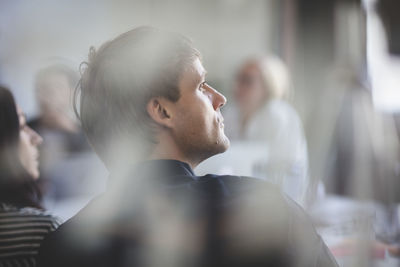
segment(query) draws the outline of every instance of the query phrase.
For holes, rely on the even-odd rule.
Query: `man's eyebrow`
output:
[[[207,76],[207,71],[205,70],[204,69],[200,76],[200,80],[199,83],[200,83],[204,82],[205,78],[206,74]]]
[[[197,76],[194,76],[192,80],[195,85],[197,86],[199,84],[204,82],[206,74],[207,74],[207,72],[205,69],[199,76],[195,75]]]

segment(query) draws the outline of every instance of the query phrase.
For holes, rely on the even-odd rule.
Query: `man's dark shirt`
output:
[[[301,208],[285,196],[273,185],[257,179],[245,177],[208,175],[204,176],[195,176],[188,164],[172,160],[156,160],[140,163],[130,170],[113,175],[109,190],[104,195],[93,201],[77,215],[47,237],[40,250],[38,264],[43,267],[84,266],[279,266],[329,267],[337,266],[331,254],[314,229],[310,221]]]

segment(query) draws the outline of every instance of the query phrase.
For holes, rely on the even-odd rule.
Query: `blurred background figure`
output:
[[[253,168],[256,175],[271,181],[281,186],[284,191],[299,203],[303,203],[308,184],[308,167],[307,144],[304,133],[302,123],[296,111],[287,101],[291,84],[288,70],[285,65],[278,57],[270,55],[248,59],[240,68],[236,76],[233,97],[234,103],[227,107],[224,112],[227,135],[233,141],[260,142],[267,153],[267,157],[263,160],[256,163]]]
[[[105,185],[105,169],[102,173],[101,165],[91,150],[73,112],[71,104],[72,93],[79,80],[78,74],[67,65],[57,64],[42,69],[37,73],[35,83],[35,92],[40,111],[38,116],[27,123],[44,138],[44,143],[40,148],[41,160],[41,185],[43,189],[45,205],[57,214],[65,219],[71,216],[86,204],[89,199],[102,191]],[[100,170],[100,174],[91,173],[95,169]]]
[[[329,134],[321,130],[324,137],[328,139],[326,145],[314,140],[314,145],[318,145],[322,148],[327,147],[325,154],[319,161],[324,170],[322,177],[324,184],[324,195],[310,207],[310,211],[317,225],[321,226],[321,232],[339,261],[344,266],[363,266],[369,262],[374,262],[378,267],[379,261],[386,266],[397,266],[397,262],[389,264],[390,259],[385,256],[387,248],[382,242],[392,242],[398,228],[398,219],[392,213],[395,204],[399,199],[396,195],[399,185],[398,169],[400,148],[393,117],[378,111],[374,107],[370,88],[361,82],[358,76],[351,67],[344,66],[334,71],[331,78],[326,80],[331,90],[326,91],[322,99],[330,99],[330,103],[321,100],[315,114],[315,121],[321,129],[329,128]]]
[[[314,104],[312,125],[317,131],[311,135],[312,149],[309,153],[313,155],[314,175],[324,181],[326,195],[312,206],[310,211],[320,229],[321,234],[342,266],[399,266],[398,249],[400,226],[399,222],[400,180],[399,172],[400,156],[399,136],[394,119],[399,110],[398,85],[396,91],[396,78],[392,76],[395,65],[381,45],[387,41],[381,33],[382,29],[376,14],[376,1],[362,1],[364,6],[354,1],[353,3],[341,3],[338,9],[341,13],[337,12],[338,25],[347,18],[347,24],[360,29],[357,33],[341,29],[342,38],[337,41],[340,45],[336,55],[336,63],[325,77],[325,85],[324,89]],[[387,1],[392,3],[390,13],[395,12],[395,1]],[[396,51],[395,47],[391,43],[389,51]],[[389,22],[393,23],[398,19],[390,18]],[[368,39],[364,34],[368,31]]]
[[[66,65],[59,64],[40,69],[36,76],[35,87],[36,98],[39,106],[39,115],[37,118],[30,121],[31,125],[38,129],[50,129],[57,130],[65,134],[75,134],[80,132],[79,127],[76,121],[70,105],[71,101],[71,92],[78,82],[79,78],[77,73]],[[76,141],[77,145],[74,145],[74,140],[69,141],[72,144],[65,144],[71,147],[80,147],[74,149],[89,149],[82,147],[87,143],[81,138]],[[75,136],[71,136],[70,139]]]
[[[396,56],[400,56],[400,17],[398,16],[398,12],[400,8],[400,4],[399,1],[393,0],[377,0],[376,4],[378,12],[384,25],[384,29],[386,33],[387,41],[387,45],[389,53]]]
[[[36,132],[26,125],[25,117],[21,109],[16,106],[11,92],[7,89],[0,86],[0,266],[36,266],[36,258],[40,244],[46,234],[56,229],[59,224],[58,220],[44,211],[40,203],[41,199],[41,193],[37,183],[39,175],[39,167],[38,159],[39,155],[38,148],[43,140]]]
[[[397,162],[395,179],[390,183],[385,191],[387,196],[383,211],[380,215],[380,224],[376,224],[380,227],[377,230],[378,236],[388,248],[389,254],[400,257],[400,189],[400,176],[399,172],[400,166],[400,159]],[[392,64],[388,64],[390,70],[395,76],[399,77],[400,71],[399,65],[400,47],[400,18],[397,13],[400,9],[400,2],[395,0],[378,0],[372,2],[382,23],[386,38],[386,47]],[[397,129],[397,138],[400,138],[400,113],[398,111],[391,115],[394,117],[396,129]],[[400,85],[400,80],[391,81],[393,89],[398,92]],[[397,150],[397,154],[400,154],[400,149],[398,145],[393,148]],[[376,68],[380,68],[382,66],[377,64]]]

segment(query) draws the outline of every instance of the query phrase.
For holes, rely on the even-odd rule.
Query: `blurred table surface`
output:
[[[373,202],[361,202],[345,197],[331,195],[327,195],[318,200],[308,210],[320,235],[332,252],[340,266],[344,267],[357,266],[374,266],[378,267],[385,266],[391,267],[400,266],[400,258],[392,256],[388,251],[387,246],[376,239],[375,226],[376,221],[383,221],[377,218],[377,214],[382,214],[381,210],[382,206]]]

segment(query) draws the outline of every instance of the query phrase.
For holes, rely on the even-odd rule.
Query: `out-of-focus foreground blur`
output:
[[[41,103],[41,94],[37,87],[38,71],[54,65],[65,65],[78,75],[80,62],[86,60],[91,45],[97,47],[105,41],[137,26],[148,25],[184,34],[192,39],[197,49],[201,52],[208,83],[228,97],[228,102],[223,109],[226,131],[231,140],[231,148],[225,153],[208,159],[195,170],[199,175],[209,172],[253,176],[275,182],[309,212],[317,228],[341,266],[400,266],[400,148],[399,143],[400,119],[400,57],[388,53],[385,31],[376,10],[376,0],[328,0],[320,1],[298,0],[151,0],[127,0],[49,1],[2,0],[0,4],[0,83],[11,88],[17,102],[26,113],[28,120],[35,121],[48,111]],[[56,117],[55,121],[70,119],[60,127],[38,128],[44,139],[41,156],[45,207],[55,214],[65,219],[71,217],[93,197],[103,191],[107,180],[107,171],[86,142],[70,109]],[[276,83],[284,79],[286,95],[272,98],[258,103],[256,80],[280,76]],[[62,82],[47,81],[58,92],[46,92],[52,103],[71,102],[70,90],[76,86],[76,81],[66,85],[69,90],[64,91]],[[255,114],[259,111],[265,112],[252,120],[246,115],[234,115],[241,112]],[[268,65],[272,57],[280,67]],[[260,69],[268,74],[260,79]],[[53,109],[60,111],[60,104]]]

